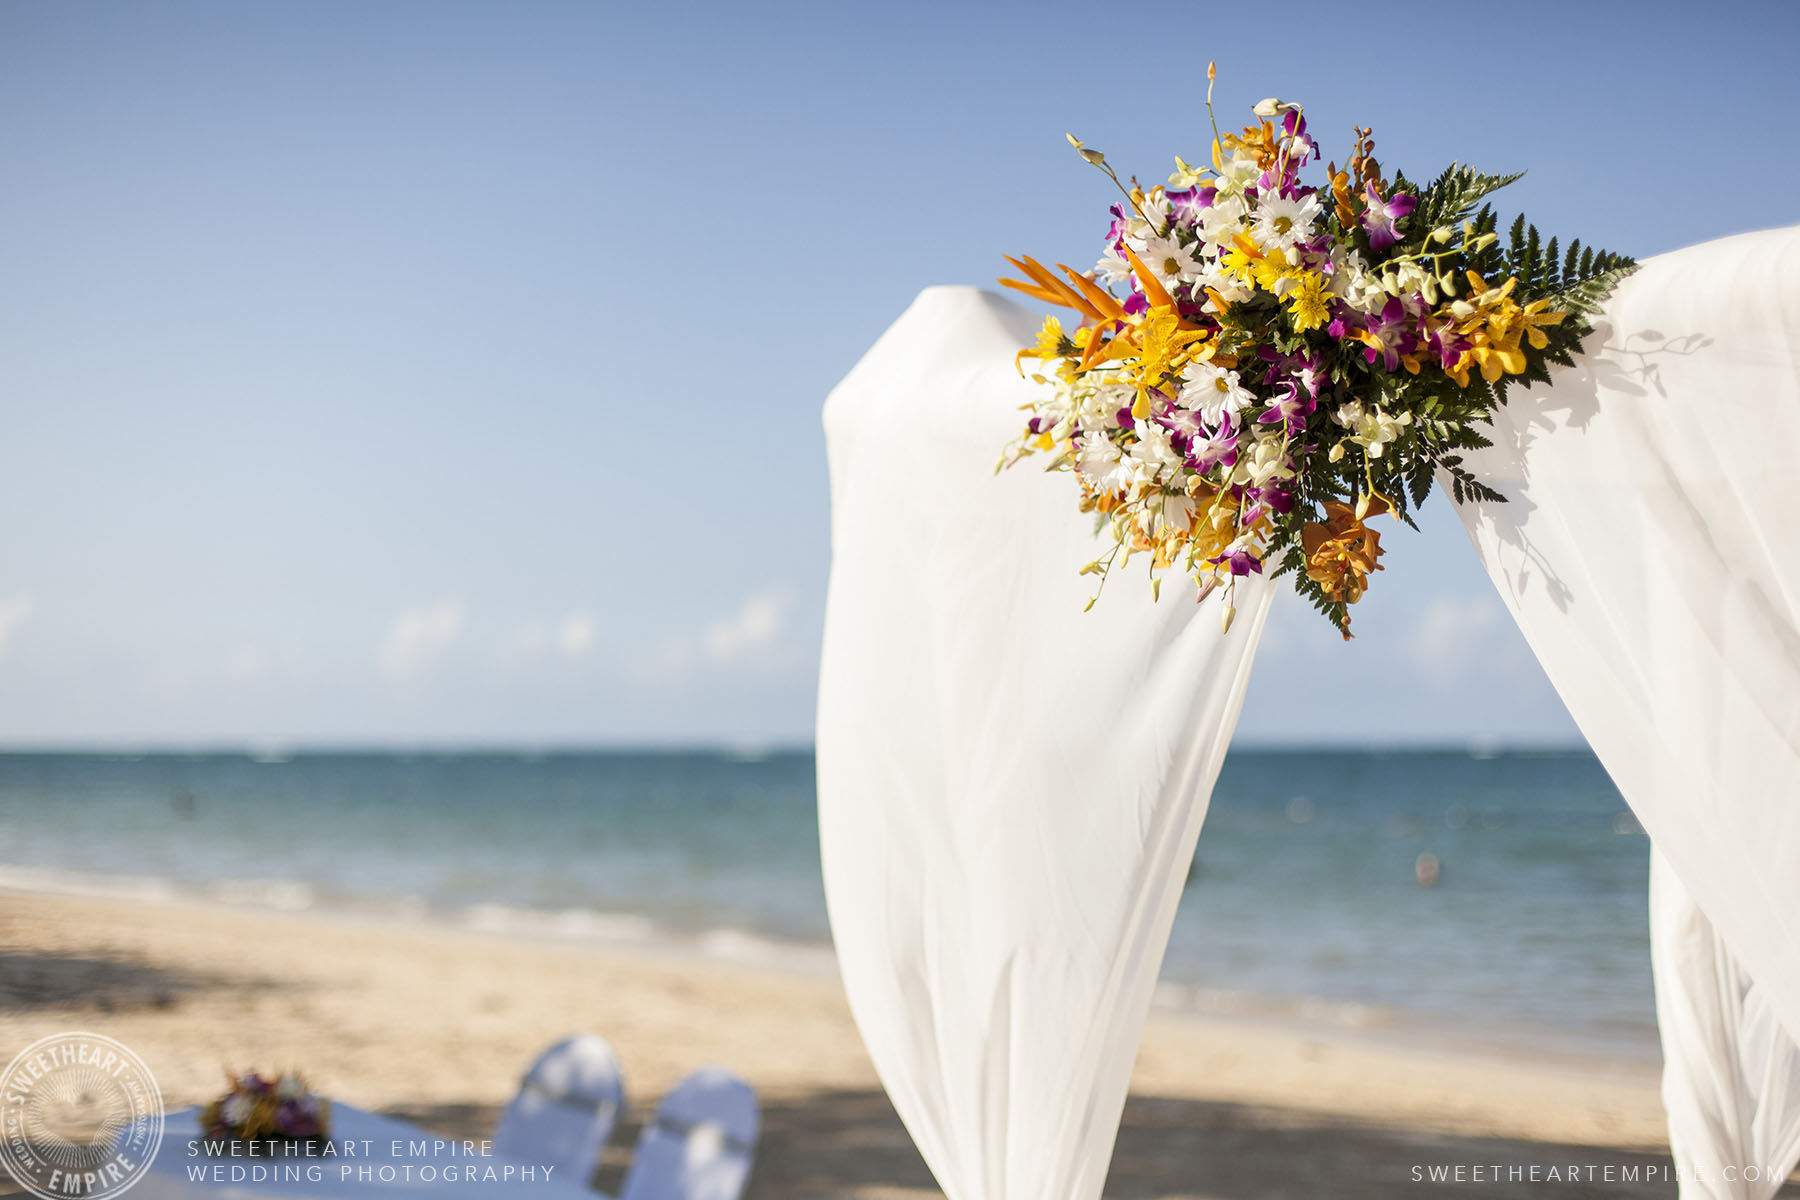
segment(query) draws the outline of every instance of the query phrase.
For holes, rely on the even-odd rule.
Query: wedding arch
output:
[[[1242,581],[1226,632],[1218,594],[1202,603],[1116,586],[1084,614],[1090,585],[1070,568],[1092,556],[1092,524],[1069,503],[1067,480],[1035,471],[993,472],[1032,387],[1012,366],[1038,324],[1023,307],[973,288],[929,288],[833,390],[823,412],[831,466],[833,558],[821,670],[817,739],[821,840],[829,913],[851,1008],[895,1106],[950,1200],[1094,1200],[1101,1192],[1152,990],[1212,789],[1235,723],[1273,589],[1258,576]],[[1652,840],[1652,948],[1672,1147],[1688,1196],[1766,1200],[1781,1181],[1723,1179],[1720,1164],[1800,1162],[1800,528],[1789,512],[1800,432],[1800,227],[1715,241],[1649,260],[1608,301],[1578,366],[1512,398],[1494,420],[1493,447],[1468,455],[1466,467],[1510,502],[1460,505],[1474,548],[1579,727]],[[1082,727],[1104,717],[1104,739]]]

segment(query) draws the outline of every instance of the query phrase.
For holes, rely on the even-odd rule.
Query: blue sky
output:
[[[1166,6],[1107,14],[1091,5],[802,5],[6,3],[0,6],[0,735],[4,743],[789,742],[809,739],[829,532],[819,407],[826,392],[923,285],[990,282],[1007,251],[1085,262],[1097,252],[1109,186],[1063,143],[1070,129],[1149,180],[1204,152],[1204,67],[1217,58],[1224,115],[1272,94],[1299,101],[1339,159],[1351,124],[1374,124],[1383,162],[1425,176],[1453,158],[1532,174],[1501,197],[1548,228],[1642,256],[1732,232],[1795,222],[1800,173],[1791,150],[1800,5],[1624,4]],[[1573,728],[1478,567],[1452,514],[1436,509],[1421,536],[1398,534],[1349,647],[1295,604],[1277,609],[1240,732],[1246,740],[1572,740]],[[1322,669],[1341,682],[1328,704],[1302,682]]]

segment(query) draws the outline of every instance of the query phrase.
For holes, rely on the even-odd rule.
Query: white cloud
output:
[[[390,678],[401,679],[416,675],[447,648],[461,628],[464,608],[457,600],[444,600],[432,606],[419,605],[408,608],[397,616],[390,629],[378,656],[379,670]]]
[[[732,619],[712,625],[706,632],[704,645],[707,656],[717,662],[727,662],[746,657],[768,648],[779,636],[791,598],[789,589],[783,584],[751,595]]]
[[[12,641],[21,626],[33,615],[35,608],[32,598],[27,594],[17,594],[0,603],[0,655],[4,655],[10,647]]]
[[[1409,655],[1429,679],[1438,684],[1449,684],[1463,677],[1467,670],[1483,659],[1492,633],[1501,628],[1502,610],[1496,597],[1460,597],[1438,596],[1431,601],[1415,628],[1408,647]]]
[[[752,664],[758,667],[779,666],[778,643],[785,630],[794,590],[784,583],[766,588],[747,597],[732,616],[712,623],[696,634],[667,640],[650,649],[648,655],[638,661],[656,677],[684,676],[705,665]]]
[[[593,619],[586,614],[576,613],[565,618],[558,629],[557,638],[558,647],[565,655],[578,656],[586,653],[593,647],[596,629]]]

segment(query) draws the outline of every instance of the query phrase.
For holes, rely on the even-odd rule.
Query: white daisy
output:
[[[1182,245],[1174,239],[1152,235],[1133,247],[1141,262],[1168,288],[1173,289],[1182,283],[1196,278],[1205,270],[1190,247]]]
[[[1220,368],[1202,361],[1194,361],[1183,370],[1183,385],[1177,399],[1181,405],[1199,414],[1210,427],[1217,429],[1229,417],[1235,427],[1237,414],[1255,401],[1255,397],[1241,385],[1237,371]]]
[[[1275,195],[1267,195],[1260,198],[1257,205],[1254,226],[1256,241],[1265,248],[1276,247],[1284,250],[1304,241],[1311,235],[1313,223],[1321,212],[1320,203],[1315,193],[1299,200]]]
[[[1132,273],[1128,262],[1115,245],[1109,245],[1106,252],[1096,263],[1096,274],[1106,282],[1115,284],[1123,281]]]

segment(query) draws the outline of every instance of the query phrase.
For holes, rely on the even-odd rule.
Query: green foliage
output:
[[[1545,245],[1538,231],[1521,213],[1513,222],[1503,262],[1504,274],[1517,278],[1517,292],[1525,298],[1559,297],[1565,311],[1595,312],[1615,283],[1636,264],[1625,256],[1584,246],[1575,239],[1559,259],[1557,238],[1552,237]]]
[[[1502,237],[1496,212],[1485,198],[1522,175],[1489,175],[1455,163],[1422,189],[1397,174],[1393,190],[1414,193],[1419,201],[1403,228],[1404,241],[1382,258],[1401,258],[1424,264],[1441,280],[1447,276],[1460,297],[1471,300],[1468,271],[1492,288],[1514,279],[1509,299],[1522,308],[1542,299],[1548,309],[1568,314],[1559,324],[1536,325],[1538,339],[1519,338],[1525,369],[1490,382],[1472,369],[1464,386],[1427,357],[1416,372],[1391,372],[1350,355],[1339,360],[1333,373],[1335,389],[1308,426],[1293,512],[1280,519],[1270,545],[1284,548],[1277,574],[1295,573],[1297,589],[1347,635],[1348,611],[1306,576],[1300,533],[1308,522],[1323,520],[1323,503],[1377,491],[1392,503],[1395,517],[1409,525],[1440,479],[1456,502],[1505,502],[1505,497],[1465,467],[1464,454],[1492,445],[1482,428],[1505,399],[1506,386],[1551,382],[1550,366],[1572,366],[1591,327],[1587,320],[1636,264],[1626,256],[1545,237],[1520,215]],[[1351,452],[1332,462],[1329,451],[1347,433],[1326,415],[1355,399],[1411,418],[1403,433],[1377,456]]]
[[[1420,198],[1412,218],[1414,228],[1427,230],[1441,226],[1455,226],[1473,215],[1476,204],[1489,194],[1522,178],[1525,172],[1502,175],[1485,175],[1470,167],[1453,163],[1420,192],[1399,173],[1396,177],[1396,190],[1412,191]]]

